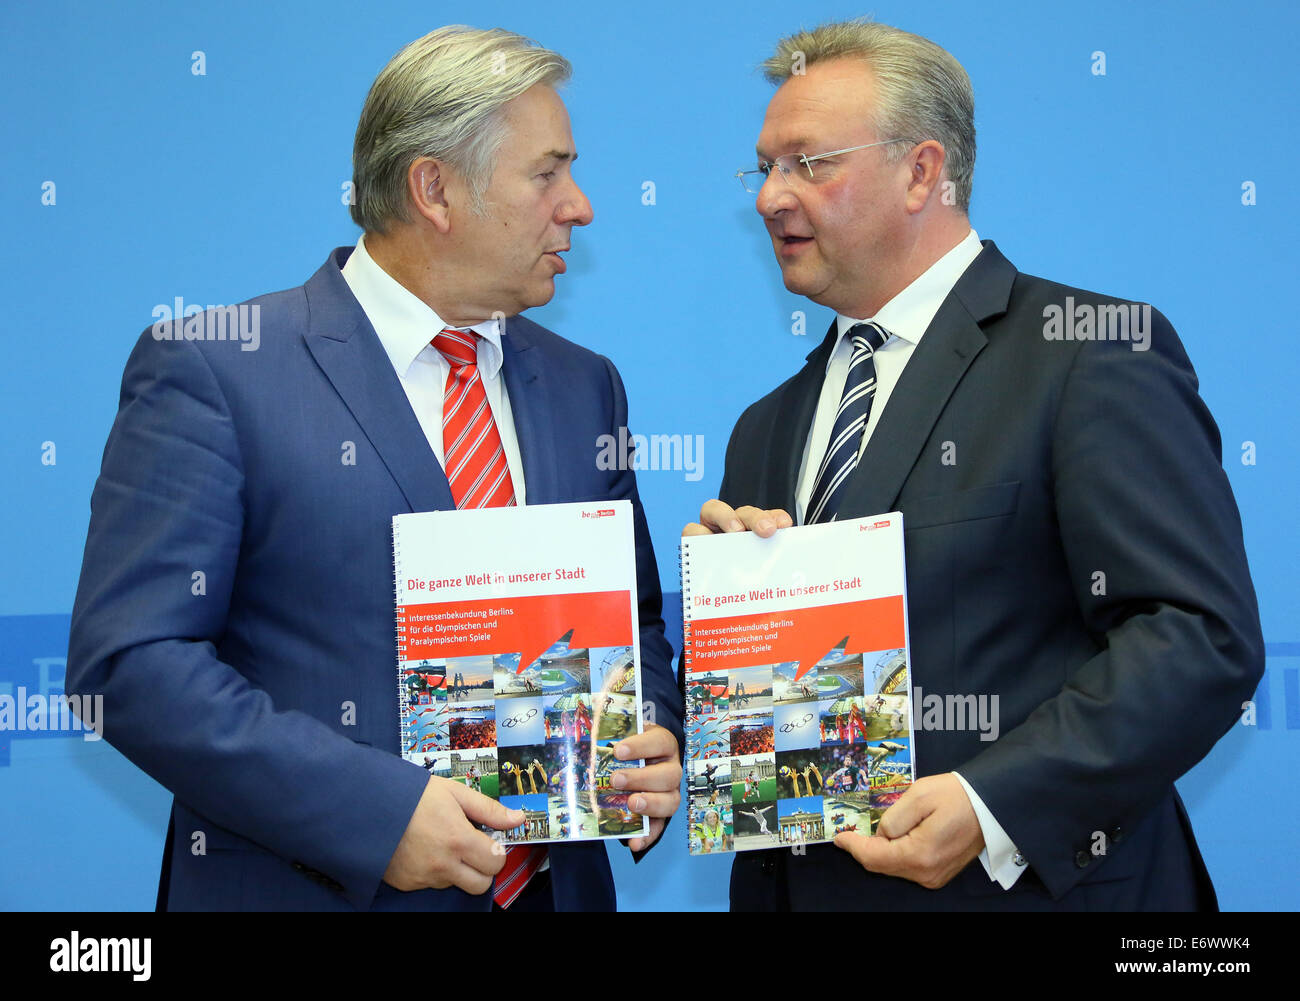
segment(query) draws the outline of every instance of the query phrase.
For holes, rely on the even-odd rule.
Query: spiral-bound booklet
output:
[[[902,514],[892,514],[781,530],[767,540],[747,532],[682,538],[681,553],[686,704],[686,756],[689,851],[696,855],[771,848],[793,848],[830,840],[843,831],[872,834],[881,815],[914,780]]]
[[[628,796],[612,787],[613,771],[641,763],[615,759],[614,743],[643,729],[632,504],[627,500],[406,514],[393,517],[399,707],[402,754],[434,775],[459,782],[526,814],[525,823],[505,835],[510,844],[626,837],[648,834],[648,822],[628,809]]]

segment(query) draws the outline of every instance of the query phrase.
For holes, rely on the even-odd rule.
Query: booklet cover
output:
[[[695,855],[801,845],[832,840],[841,831],[873,833],[880,816],[914,780],[902,515],[898,512],[859,519],[783,529],[767,540],[747,532],[682,538],[681,555],[684,628],[689,851]]]
[[[649,822],[627,810],[628,795],[612,788],[613,770],[642,764],[614,759],[613,743],[643,729],[632,506],[627,500],[402,514],[393,518],[399,704],[402,754],[434,775],[454,780],[525,813],[525,824],[505,834],[509,844],[647,835]]]

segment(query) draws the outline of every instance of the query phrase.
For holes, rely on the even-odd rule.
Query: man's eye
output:
[[[537,176],[539,176],[549,181],[556,175],[556,171],[547,171]]]

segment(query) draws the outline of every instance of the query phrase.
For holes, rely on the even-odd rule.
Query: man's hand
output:
[[[469,893],[477,895],[486,892],[505,862],[505,853],[490,836],[477,829],[471,821],[488,825],[499,830],[508,830],[524,822],[524,812],[507,808],[498,802],[449,779],[431,776],[420,800],[383,876],[384,881],[398,890],[409,891],[428,888],[441,889],[454,885]]]
[[[961,783],[952,773],[918,779],[882,816],[875,836],[867,837],[851,832],[840,833],[834,840],[835,845],[849,852],[867,870],[908,879],[930,889],[942,888],[984,848],[984,840],[975,812]]]
[[[764,538],[771,537],[778,529],[792,527],[794,523],[792,517],[781,509],[763,510],[747,505],[735,510],[720,500],[714,499],[706,502],[701,509],[699,522],[687,524],[682,531],[683,537],[733,532],[752,531]]]
[[[653,845],[665,828],[665,818],[673,816],[680,804],[680,781],[682,772],[677,741],[673,734],[662,726],[651,724],[641,733],[624,738],[615,745],[614,755],[620,760],[645,759],[644,767],[616,769],[612,781],[614,789],[629,791],[628,809],[650,819],[648,836],[629,839],[628,845],[634,851],[641,851]]]

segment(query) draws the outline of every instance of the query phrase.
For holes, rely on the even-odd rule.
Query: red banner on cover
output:
[[[571,649],[630,645],[633,641],[630,591],[619,591],[542,595],[455,602],[440,602],[399,606],[396,619],[403,636],[403,659],[411,660],[520,652],[519,672],[523,670],[572,629],[568,644]]]
[[[789,610],[686,622],[686,633],[691,645],[691,673],[757,665],[798,662],[795,680],[801,678],[848,636],[844,656],[903,647],[905,642],[903,597],[895,596]]]

